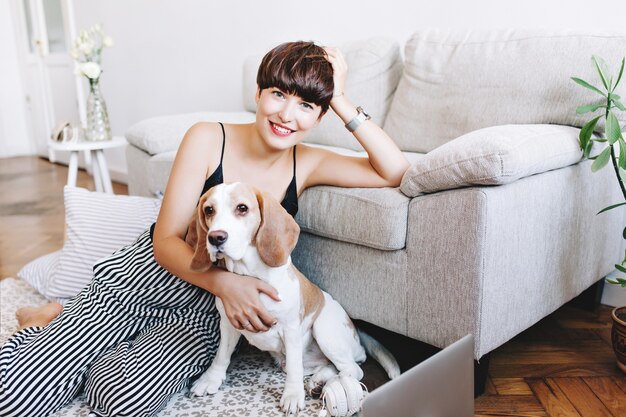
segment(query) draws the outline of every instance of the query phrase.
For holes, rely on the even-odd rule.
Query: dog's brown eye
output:
[[[213,208],[214,207],[208,206],[204,208],[204,212],[206,216],[208,216],[212,215],[214,211]]]
[[[240,214],[244,214],[248,212],[248,207],[244,204],[239,204],[237,207],[237,212]]]

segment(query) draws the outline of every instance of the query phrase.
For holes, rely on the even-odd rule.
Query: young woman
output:
[[[197,123],[187,132],[178,150],[156,223],[135,242],[95,265],[93,282],[64,307],[52,304],[40,309],[21,310],[18,316],[21,329],[0,349],[0,416],[43,416],[52,414],[84,390],[93,416],[150,416],[159,411],[172,396],[208,367],[219,343],[219,316],[214,305],[215,295],[223,301],[228,318],[235,327],[252,331],[266,331],[275,322],[259,300],[260,292],[280,301],[274,288],[256,278],[237,275],[217,268],[201,274],[188,270],[194,252],[183,240],[200,195],[220,182],[247,182],[275,196],[290,214],[296,215],[298,194],[308,187],[321,184],[349,187],[372,187],[397,186],[409,164],[391,139],[344,95],[347,66],[342,55],[337,48],[322,48],[308,41],[280,44],[264,57],[258,72],[257,108],[256,122],[245,125],[224,125],[220,123]],[[330,107],[339,116],[367,152],[368,158],[346,157],[301,143]]]

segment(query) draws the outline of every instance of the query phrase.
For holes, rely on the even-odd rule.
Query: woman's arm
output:
[[[348,187],[371,187],[398,186],[405,172],[409,168],[409,163],[392,139],[378,126],[372,120],[367,120],[357,127],[353,134],[368,154],[368,158],[348,157],[320,149],[308,149],[308,153],[314,161],[312,170],[307,178],[305,185],[309,186],[321,184],[334,185]],[[341,52],[336,48],[325,48],[328,54],[328,59],[333,67],[333,75],[335,86],[335,93],[331,103],[332,110],[342,119],[345,125],[357,115],[356,107],[344,94],[347,66]]]
[[[263,292],[279,302],[277,291],[268,284],[258,279],[237,275],[218,268],[213,268],[205,273],[192,272],[189,268],[193,254],[192,248],[185,243],[184,239],[188,226],[193,215],[206,177],[211,167],[218,167],[222,135],[219,124],[200,123],[190,128],[179,147],[170,175],[154,231],[153,246],[155,259],[160,265],[179,278],[219,296],[224,304],[227,315],[234,327],[241,329],[241,324],[249,321],[259,331],[267,330],[275,320],[265,309],[259,299],[259,292]],[[217,156],[212,161],[209,155]]]

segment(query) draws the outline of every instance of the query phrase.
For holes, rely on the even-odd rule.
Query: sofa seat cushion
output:
[[[575,110],[578,106],[598,102],[599,95],[574,83],[569,77],[578,77],[597,86],[602,84],[590,58],[595,54],[605,58],[615,78],[626,47],[626,36],[622,34],[602,34],[596,30],[588,33],[565,31],[516,30],[462,31],[457,32],[428,30],[415,33],[406,44],[404,71],[391,105],[384,127],[402,150],[426,153],[451,140],[472,131],[491,126],[514,124],[556,124],[580,127],[592,117],[588,114],[578,115]],[[624,96],[625,83],[621,83],[615,93]],[[626,121],[626,113],[618,112],[617,116],[622,124]]]
[[[296,219],[302,230],[317,235],[382,250],[397,250],[405,248],[409,198],[402,194],[398,188],[345,188],[326,186],[317,186],[305,190],[299,198],[299,210]]]
[[[163,152],[176,151],[186,132],[193,124],[200,122],[218,122],[238,124],[242,124],[254,122],[256,114],[248,112],[198,112],[196,113],[190,113],[156,117],[140,121],[129,128],[125,135],[129,143],[151,155],[155,155]]]
[[[408,169],[402,180],[401,189],[407,196],[414,197],[420,194],[474,185],[498,185],[510,183],[524,177],[574,164],[581,160],[582,154],[578,140],[579,129],[567,126],[549,125],[508,125],[480,129],[457,138],[431,151]]]

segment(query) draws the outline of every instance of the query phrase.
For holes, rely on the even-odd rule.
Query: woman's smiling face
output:
[[[313,127],[319,123],[322,110],[320,106],[304,100],[299,96],[285,92],[275,87],[270,87],[257,92],[256,100],[257,104],[256,122],[261,135],[269,146],[279,149],[286,149],[302,141]]]

